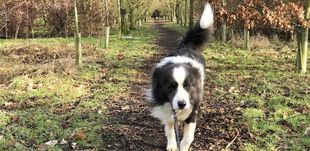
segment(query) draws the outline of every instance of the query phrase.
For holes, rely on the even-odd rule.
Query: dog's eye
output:
[[[183,85],[183,86],[185,89],[189,89],[190,87],[189,83],[187,82],[186,81]]]
[[[176,89],[178,85],[177,82],[170,82],[168,86],[170,90],[171,89]]]

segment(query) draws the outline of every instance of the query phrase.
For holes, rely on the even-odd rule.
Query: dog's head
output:
[[[173,63],[168,63],[158,67],[154,69],[152,79],[152,94],[153,98],[157,104],[171,103],[174,110],[178,110],[189,109],[194,105],[201,95],[202,82],[202,78],[201,71],[191,65],[193,64],[187,63],[177,64]]]

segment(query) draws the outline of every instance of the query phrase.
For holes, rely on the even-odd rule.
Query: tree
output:
[[[236,9],[236,13],[237,17],[242,24],[244,29],[244,47],[247,51],[248,50],[250,49],[249,38],[250,34],[250,30],[254,29],[255,26],[259,23],[262,18],[262,16],[259,11],[263,1],[259,0],[255,1],[249,0],[244,0],[244,1],[242,4],[238,5]]]
[[[221,28],[221,38],[223,42],[226,42],[227,38],[227,24],[226,26],[227,15],[223,22],[221,26],[222,30]],[[223,7],[226,7],[226,0],[222,0],[222,3]]]
[[[129,31],[128,16],[127,9],[128,9],[125,5],[124,0],[120,0],[120,6],[121,10],[120,8],[121,20],[121,28],[122,34],[127,34]]]
[[[108,0],[104,0],[105,6],[105,46],[104,44],[105,48],[106,50],[109,46],[109,38],[110,30],[109,21],[108,4]]]
[[[189,28],[192,28],[194,24],[194,4],[195,0],[190,0],[190,4],[189,19]]]
[[[81,67],[82,63],[82,56],[81,41],[81,33],[79,31],[78,17],[77,4],[76,0],[73,0],[74,4],[74,8],[75,20],[75,31],[76,29],[75,36],[75,45],[76,55],[75,62],[77,66]]]
[[[297,38],[298,42],[297,60],[297,72],[302,74],[306,73],[307,62],[308,44],[308,26],[303,26],[298,34]],[[310,19],[310,0],[305,0],[304,4],[305,16],[305,17],[307,20]]]
[[[119,25],[118,36],[120,40],[122,36],[122,24],[121,17],[122,19],[121,14],[121,1],[119,0],[117,0],[117,4],[118,8],[117,7],[118,15],[118,23]]]
[[[184,10],[185,8],[184,13],[184,27],[186,27],[188,22],[188,0],[185,0]]]

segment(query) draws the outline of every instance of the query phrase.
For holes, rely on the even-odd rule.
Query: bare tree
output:
[[[77,66],[81,67],[82,63],[82,56],[81,41],[81,33],[79,31],[78,16],[77,4],[76,0],[73,0],[74,4],[74,8],[75,20],[75,43],[76,55],[75,62]]]

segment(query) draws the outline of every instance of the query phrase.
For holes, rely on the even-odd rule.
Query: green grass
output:
[[[295,62],[296,54],[294,51],[297,47],[291,43],[286,43],[275,40],[267,41],[271,48],[266,49],[263,45],[267,38],[254,38],[251,39],[263,41],[250,41],[253,43],[260,43],[259,47],[255,47],[254,50],[248,51],[238,48],[230,43],[226,44],[214,42],[204,51],[207,62],[207,80],[220,88],[219,96],[227,93],[227,98],[234,98],[235,103],[242,105],[243,121],[254,135],[256,141],[250,141],[242,146],[242,150],[250,151],[265,150],[309,150],[310,146],[310,137],[304,135],[305,130],[310,124],[310,74],[300,75],[295,72]],[[182,32],[186,31],[186,28],[180,26],[174,23],[168,23],[166,27]],[[230,87],[234,87],[237,92],[229,92]],[[243,43],[242,41],[232,43]],[[310,66],[310,60],[307,65]]]
[[[134,80],[145,82],[146,79],[127,78],[138,76],[140,67],[144,66],[145,59],[156,53],[156,48],[151,42],[157,36],[157,32],[149,28],[144,28],[130,33],[135,39],[123,40],[116,39],[116,35],[112,35],[109,49],[100,49],[100,38],[83,38],[82,43],[84,58],[82,68],[77,68],[74,64],[74,38],[60,38],[25,40],[0,40],[0,150],[26,150],[49,149],[43,144],[54,139],[58,141],[64,140],[77,143],[78,149],[99,149],[104,143],[101,138],[102,129],[100,122],[107,119],[103,114],[107,109],[104,103],[111,99],[117,99],[117,97],[129,95],[132,91],[130,85]],[[273,48],[248,51],[237,48],[228,44],[214,42],[204,50],[207,63],[206,84],[218,89],[215,94],[210,94],[216,97],[224,95],[240,106],[243,120],[238,122],[246,124],[253,135],[253,140],[247,140],[240,150],[252,151],[261,150],[306,150],[310,148],[310,137],[303,134],[306,128],[310,123],[310,98],[309,93],[310,89],[310,74],[300,75],[295,73],[294,65],[295,57],[294,48],[281,49],[286,46],[277,45]],[[164,26],[183,32],[187,29],[176,24],[170,23]],[[58,144],[49,150],[68,150],[68,144],[62,145]]]
[[[238,49],[228,45],[219,43],[213,43],[206,49],[205,54],[207,61],[207,69],[209,69],[210,80],[223,89],[228,95],[232,95],[236,103],[241,104],[243,113],[243,122],[247,124],[251,131],[255,136],[256,141],[244,144],[243,150],[305,150],[310,147],[310,137],[304,135],[305,129],[310,123],[310,98],[309,94],[310,78],[310,74],[302,75],[295,74],[294,65],[295,53],[291,52],[282,52],[271,49],[265,50],[259,50],[249,51]],[[227,91],[233,86],[237,91],[234,93]]]
[[[175,30],[179,32],[184,33],[187,31],[187,27],[181,26],[178,24],[171,22],[168,23],[163,26],[174,30]]]
[[[0,61],[1,80],[0,89],[0,150],[26,150],[49,149],[43,144],[49,141],[56,140],[60,142],[62,139],[77,143],[78,149],[96,148],[100,148],[103,143],[101,139],[100,140],[102,131],[100,123],[107,118],[102,115],[106,109],[104,105],[105,100],[111,99],[116,96],[124,95],[128,95],[131,91],[129,86],[131,82],[128,77],[136,77],[138,73],[138,67],[141,66],[145,58],[152,56],[154,52],[154,47],[150,42],[157,34],[153,29],[147,28],[143,28],[130,34],[136,39],[130,40],[119,40],[115,35],[111,35],[110,49],[104,49],[100,48],[100,39],[96,38],[82,38],[83,57],[83,68],[77,68],[74,64],[74,38],[58,38],[36,39],[22,40],[24,39],[10,40],[0,40]],[[51,150],[66,150],[71,144],[60,145],[59,143]],[[136,68],[128,68],[129,65]]]

